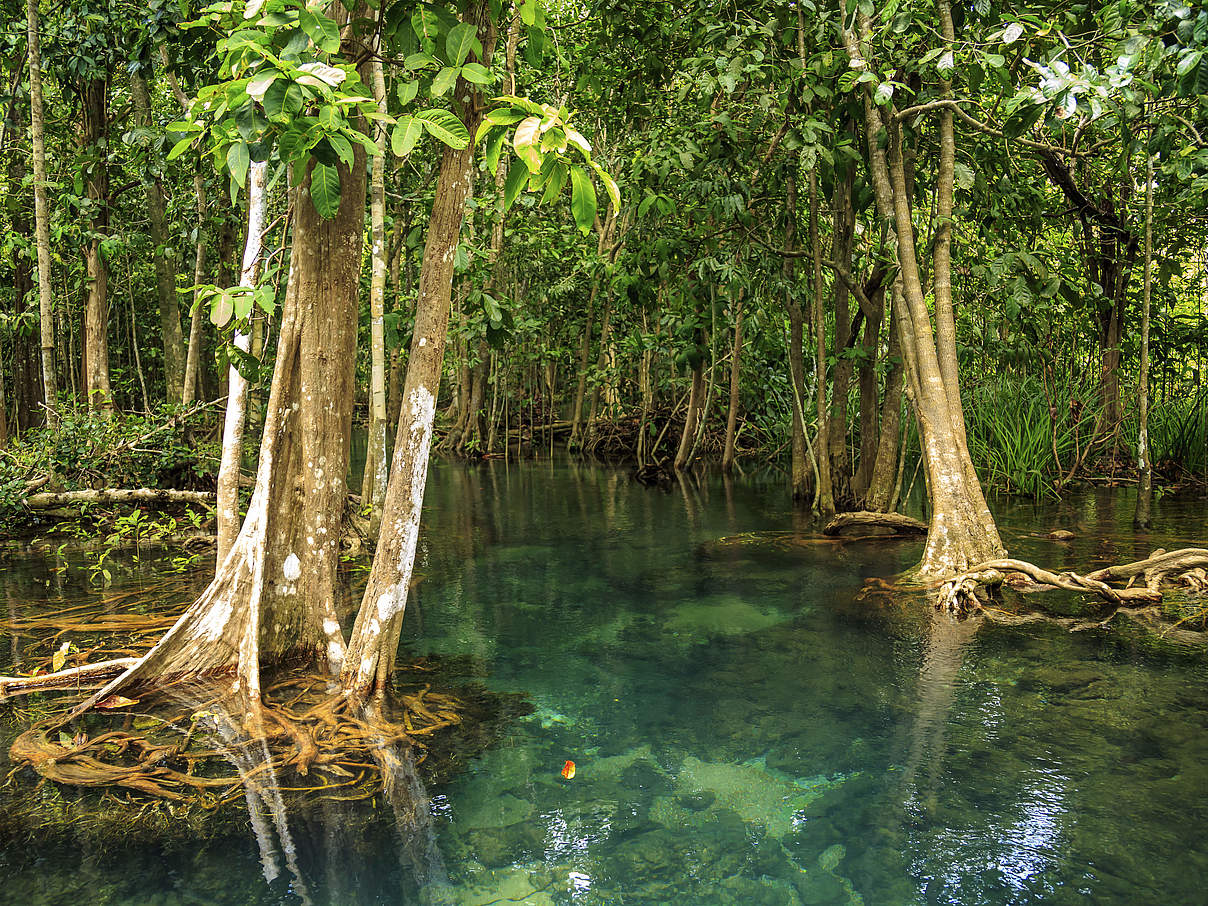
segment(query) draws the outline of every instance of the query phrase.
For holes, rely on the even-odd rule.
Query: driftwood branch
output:
[[[0,698],[47,690],[80,689],[98,687],[137,663],[139,659],[131,657],[111,660],[62,670],[44,675],[23,677],[0,676]]]
[[[863,511],[840,513],[826,524],[822,531],[826,536],[837,536],[851,529],[873,528],[888,529],[897,535],[925,535],[927,531],[926,524],[914,518],[898,513],[883,513]]]
[[[212,505],[215,495],[211,492],[142,488],[138,489],[112,489],[72,491],[55,493],[47,492],[32,494],[23,501],[28,509],[51,509],[68,506],[77,506],[86,504],[105,505],[136,503],[188,503]]]

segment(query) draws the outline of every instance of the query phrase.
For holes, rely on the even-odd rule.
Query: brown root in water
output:
[[[1006,584],[1023,593],[1062,589],[1095,595],[1117,608],[1146,607],[1163,602],[1164,587],[1181,587],[1197,595],[1208,591],[1208,549],[1187,548],[1171,552],[1157,550],[1144,560],[1099,569],[1084,575],[1068,571],[1055,573],[1025,561],[1014,559],[1000,559],[984,562],[940,585],[934,600],[936,607],[958,615],[968,614],[984,609],[981,590]],[[1113,586],[1112,582],[1123,583],[1122,587]]]
[[[329,692],[331,677],[317,675],[293,676],[267,689],[259,706],[232,705],[229,697],[201,700],[185,686],[163,690],[163,706],[175,708],[170,719],[151,718],[162,730],[150,734],[129,728],[133,715],[115,715],[101,719],[124,721],[125,726],[90,736],[82,729],[71,736],[57,719],[45,720],[19,736],[11,746],[10,757],[17,768],[30,767],[44,780],[73,787],[121,787],[147,796],[212,808],[240,798],[248,782],[265,772],[286,781],[281,791],[328,799],[349,800],[367,799],[381,791],[382,778],[377,755],[383,747],[402,745],[413,749],[416,764],[424,762],[430,738],[463,722],[463,702],[448,693],[434,691],[429,683],[396,691],[391,716],[368,715],[343,695]],[[261,745],[266,756],[251,769],[241,764],[234,751]]]

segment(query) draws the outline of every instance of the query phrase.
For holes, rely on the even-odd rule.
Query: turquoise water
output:
[[[780,476],[686,484],[666,494],[637,486],[621,471],[583,466],[491,463],[473,468],[434,466],[417,569],[424,576],[409,610],[404,643],[413,654],[433,653],[497,691],[525,693],[534,709],[449,783],[430,788],[432,821],[416,829],[352,804],[289,819],[291,869],[267,882],[256,838],[241,825],[205,839],[137,848],[39,847],[35,830],[6,827],[0,840],[0,902],[285,903],[628,904],[1203,903],[1202,875],[1208,868],[1208,691],[1204,652],[1128,628],[1072,632],[1057,624],[950,623],[910,598],[862,594],[866,579],[891,576],[918,558],[918,542],[830,542],[788,510]],[[1105,490],[1042,506],[995,503],[1011,551],[1058,569],[1124,559],[1206,537],[1204,501],[1161,501],[1155,532],[1134,538],[1127,495]],[[47,560],[9,557],[8,598],[36,596]],[[1064,546],[1034,536],[1058,527],[1075,530],[1079,540]],[[114,580],[155,582],[157,565],[144,559],[139,576]],[[577,764],[573,780],[560,776],[567,759]]]

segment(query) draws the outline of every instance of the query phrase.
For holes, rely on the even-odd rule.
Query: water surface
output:
[[[290,829],[303,884],[262,878],[259,846],[239,822],[204,839],[106,849],[38,848],[36,828],[0,828],[0,901],[29,903],[288,903],[627,904],[1200,903],[1208,855],[1207,687],[1204,655],[1131,629],[1073,632],[1048,622],[1009,626],[940,619],[909,598],[862,593],[869,578],[892,576],[918,559],[918,542],[830,542],[787,507],[781,477],[689,482],[666,494],[633,484],[624,471],[565,464],[439,465],[433,467],[417,571],[423,575],[407,617],[404,643],[413,654],[436,653],[497,691],[525,693],[535,709],[450,783],[431,789],[433,820],[422,860],[399,857],[405,846],[388,818],[345,808],[299,816]],[[1128,495],[1098,490],[1046,505],[994,503],[1009,548],[1053,568],[1086,568],[1196,541],[1207,536],[1204,501],[1163,500],[1154,532],[1134,538]],[[11,607],[87,585],[78,566],[54,575],[55,557],[9,555],[3,581]],[[114,578],[135,587],[160,581],[170,563],[146,558]],[[1064,546],[1035,536],[1056,528],[1074,529],[1079,540]],[[577,764],[573,780],[560,776],[567,759]]]

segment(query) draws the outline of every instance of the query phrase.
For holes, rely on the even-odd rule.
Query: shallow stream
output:
[[[918,542],[825,542],[787,507],[781,476],[677,485],[669,495],[636,485],[620,470],[560,464],[462,466],[440,463],[433,466],[417,570],[423,577],[408,612],[404,643],[412,654],[436,653],[497,691],[525,693],[535,710],[512,725],[502,742],[432,793],[432,819],[423,859],[407,858],[388,817],[309,814],[291,827],[297,874],[266,882],[255,836],[237,831],[154,846],[42,845],[36,827],[0,827],[0,902],[172,904],[298,903],[601,904],[811,904],[1204,903],[1208,858],[1208,656],[1130,627],[1072,632],[1051,622],[1009,626],[935,619],[914,598],[881,596],[865,580],[892,576],[918,559]],[[1134,538],[1127,492],[1086,491],[1054,504],[993,503],[1010,550],[1056,570],[1124,560],[1208,539],[1208,509],[1203,501],[1160,500],[1154,532]],[[4,553],[0,582],[11,610],[90,595],[86,568],[77,560]],[[114,588],[151,589],[173,573],[170,558],[145,555],[140,563],[114,558]],[[1069,545],[1039,537],[1057,527],[1079,534]],[[8,729],[1,731],[0,773],[7,774]],[[201,560],[191,570],[198,583],[208,566]]]

